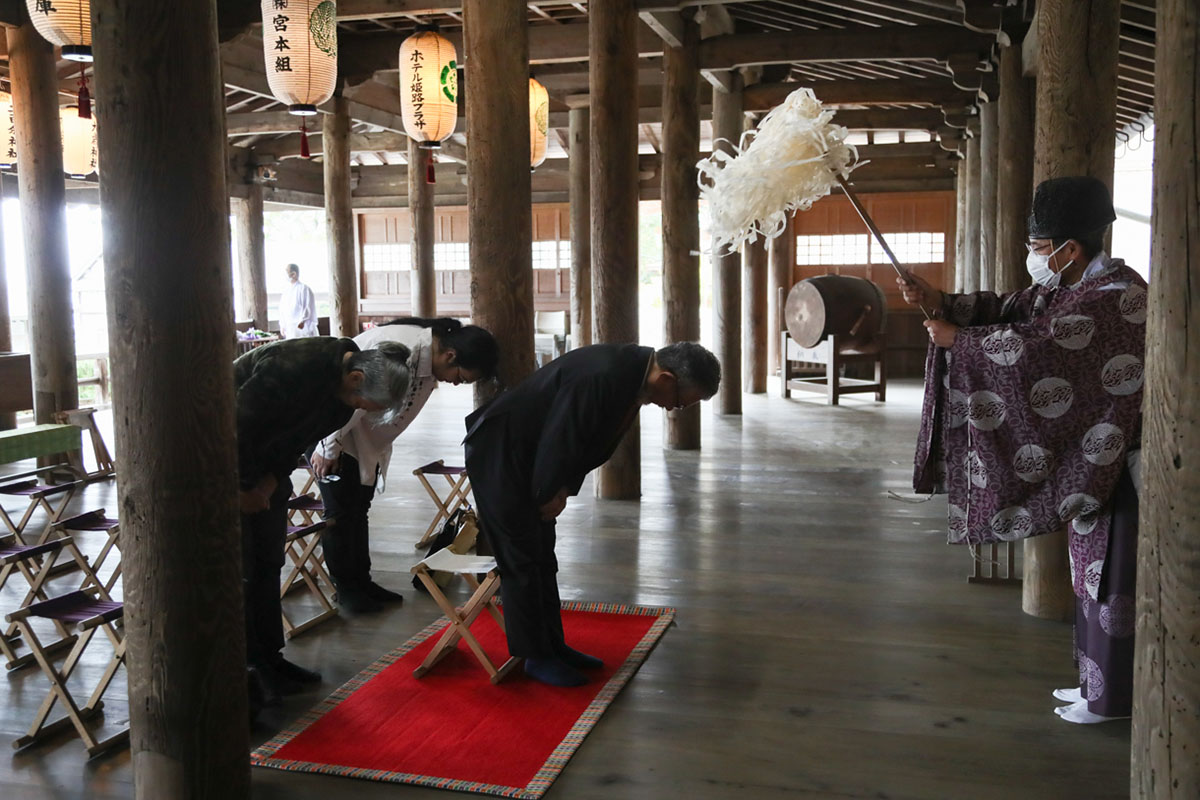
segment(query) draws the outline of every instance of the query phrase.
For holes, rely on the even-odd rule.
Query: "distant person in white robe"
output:
[[[279,309],[280,335],[285,339],[313,337],[318,335],[316,310],[314,293],[308,286],[299,280],[299,267],[295,264],[288,264],[286,269],[289,282],[281,294]]]

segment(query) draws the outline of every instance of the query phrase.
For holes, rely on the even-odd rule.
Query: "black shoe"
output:
[[[318,672],[304,668],[280,656],[272,665],[275,672],[284,679],[300,684],[313,684],[321,682],[321,676]]]
[[[279,670],[276,664],[260,664],[255,665],[252,669],[257,673],[262,684],[265,701],[265,705],[278,705],[280,697],[298,694],[304,690],[300,682],[288,676]]]
[[[354,614],[363,614],[379,612],[383,609],[383,604],[369,595],[367,591],[354,589],[350,590],[339,588],[335,599],[340,607]]]
[[[364,594],[371,599],[381,603],[389,603],[402,604],[404,599],[402,594],[383,587],[373,581],[369,581],[365,587]]]
[[[569,666],[579,670],[590,669],[599,669],[604,666],[602,660],[594,656],[586,654],[572,648],[564,643],[560,647],[556,648],[556,656]]]
[[[576,687],[588,683],[588,678],[576,669],[555,657],[547,658],[526,658],[524,664],[524,671],[532,678],[546,684],[559,687]]]

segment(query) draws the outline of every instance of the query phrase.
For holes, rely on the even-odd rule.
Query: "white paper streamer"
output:
[[[715,149],[711,157],[697,162],[701,199],[708,202],[711,218],[712,247],[717,254],[735,251],[745,242],[755,242],[760,235],[768,239],[776,238],[785,228],[787,215],[796,210],[808,210],[814,202],[829,194],[837,175],[847,176],[858,165],[856,148],[845,142],[847,128],[831,123],[834,111],[823,107],[810,88],[799,88],[765,116],[756,129],[744,132],[734,155]]]

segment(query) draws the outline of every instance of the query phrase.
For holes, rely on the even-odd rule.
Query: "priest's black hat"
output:
[[[1085,176],[1048,179],[1036,187],[1028,223],[1028,236],[1033,239],[1068,239],[1101,231],[1115,220],[1116,216],[1108,188],[1098,179]]]

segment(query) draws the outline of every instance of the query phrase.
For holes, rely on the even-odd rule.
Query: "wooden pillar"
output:
[[[71,283],[66,236],[65,195],[55,49],[28,23],[6,30],[18,156],[18,180],[28,284],[30,341],[35,421],[40,424],[53,422],[53,412],[78,407]]]
[[[589,39],[591,120],[591,173],[593,301],[596,341],[607,343],[637,342],[638,338],[638,146],[637,14],[633,0],[593,0],[589,4]],[[640,495],[640,426],[636,420],[609,461],[596,472],[596,497],[615,499],[637,499]]]
[[[1003,293],[1024,289],[1030,282],[1025,266],[1028,217],[1032,200],[1033,184],[1034,95],[1035,91],[1034,79],[1023,76],[1021,44],[1017,42],[1001,51],[1000,68],[999,126],[1000,130],[997,176],[996,257],[996,291]]]
[[[1118,36],[1120,20],[1120,0],[1042,0],[1038,5],[1038,73],[1036,83],[1036,110],[1033,184],[1058,176],[1089,175],[1112,187],[1114,173]],[[1074,596],[1070,579],[1066,531],[1024,540],[1025,557],[1022,606],[1025,612],[1036,617],[1067,621],[1074,617]]]
[[[334,336],[352,337],[358,334],[358,295],[354,248],[354,220],[351,202],[350,169],[350,133],[349,100],[337,94],[333,99],[332,113],[324,114],[322,142],[328,261],[330,272],[330,333]]]
[[[7,273],[7,266],[5,256],[3,223],[2,214],[0,214],[0,352],[12,352],[11,319],[8,304]],[[0,416],[0,430],[9,430],[16,427],[16,412],[2,412]],[[4,186],[6,176],[0,173],[0,202],[5,195]]]
[[[514,386],[534,368],[533,312],[532,231],[528,97],[528,58],[527,7],[519,0],[465,0],[464,5],[464,36],[467,60],[466,83],[466,110],[471,140],[467,156],[472,321],[490,331],[502,343],[498,373],[501,385]],[[475,396],[477,403],[491,398],[497,387],[476,383]]]
[[[765,393],[767,368],[768,280],[768,258],[766,241],[760,237],[756,242],[744,244],[742,251],[743,291],[742,303],[743,315],[743,386],[745,393],[758,394]]]
[[[966,248],[966,233],[968,225],[966,214],[966,190],[969,170],[964,148],[964,157],[958,161],[956,173],[956,199],[955,256],[953,273],[947,276],[945,288],[956,293],[963,292],[963,275],[967,257]]]
[[[966,225],[964,233],[963,261],[958,265],[962,291],[967,293],[979,291],[980,265],[981,177],[981,137],[979,129],[975,129],[972,136],[967,140],[967,153],[966,166],[967,178],[964,191],[964,214]]]
[[[427,181],[427,172],[432,163],[434,153],[431,149],[419,146],[415,140],[409,139],[407,162],[408,205],[411,221],[411,312],[415,317],[436,317],[437,293],[434,260],[435,227],[433,193],[434,185]]]
[[[569,190],[571,257],[571,336],[573,348],[591,345],[593,327],[592,300],[590,191],[590,112],[586,102],[578,102],[569,109]]]
[[[785,228],[781,234],[770,242],[769,251],[770,277],[768,287],[768,300],[769,318],[767,335],[769,356],[768,369],[781,375],[780,335],[786,326],[784,318],[784,302],[793,282],[795,258],[794,214],[788,214]]]
[[[1200,284],[1195,277],[1200,271],[1200,184],[1197,179],[1200,168],[1200,113],[1195,86],[1200,85],[1200,9],[1193,0],[1160,0],[1157,9],[1152,277],[1149,290],[1143,442],[1143,491],[1140,497],[1137,591],[1137,615],[1130,796],[1134,798],[1180,800],[1193,796],[1200,782],[1200,637],[1197,633],[1197,599],[1200,595],[1200,476],[1196,454],[1200,452]]]
[[[114,429],[122,466],[118,486],[132,760],[137,798],[246,798],[250,796],[249,746],[242,599],[241,539],[237,503],[232,321],[224,105],[215,3],[163,3],[158,0],[105,0],[92,4],[100,158],[106,169],[100,189],[104,228],[104,263],[114,394]],[[172,103],[163,106],[163,87],[170,87]]]
[[[699,196],[696,166],[699,156],[700,127],[698,93],[700,79],[697,64],[698,25],[694,20],[694,11],[682,13],[683,39],[681,48],[666,46],[664,54],[663,118],[662,127],[662,201],[664,342],[698,341],[700,337],[699,236]],[[664,445],[678,449],[699,449],[701,437],[700,409],[698,404],[682,410],[665,412]]]
[[[999,125],[998,120],[998,106],[995,101],[981,104],[980,111],[981,134],[980,139],[980,279],[980,290],[995,291],[996,255],[997,177]]]
[[[231,198],[230,205],[235,219],[236,247],[238,254],[239,281],[242,288],[242,307],[238,312],[238,318],[251,320],[254,327],[261,330],[268,330],[268,302],[267,298],[263,206],[263,188],[261,184],[250,183],[247,198]]]
[[[723,377],[717,394],[716,411],[722,415],[742,414],[742,388],[739,380],[742,374],[741,343],[741,258],[739,253],[717,254],[714,249],[712,272],[715,354],[721,363]],[[730,92],[714,87],[712,121],[714,147],[732,153],[732,144],[738,143],[743,127],[743,78],[736,70],[728,73]]]

